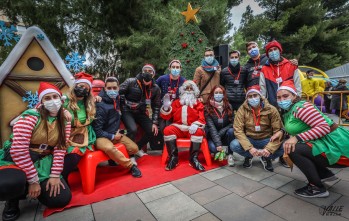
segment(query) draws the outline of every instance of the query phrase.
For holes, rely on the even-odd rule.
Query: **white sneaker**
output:
[[[231,167],[235,166],[235,163],[234,158],[232,154],[229,154],[227,160],[229,166]]]
[[[134,166],[135,164],[137,166],[138,165],[136,161],[135,157],[130,157],[130,159]]]
[[[140,150],[136,153],[134,154],[139,157],[143,157],[145,155],[149,155],[142,150]]]

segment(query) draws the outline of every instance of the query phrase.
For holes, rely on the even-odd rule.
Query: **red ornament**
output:
[[[191,32],[192,35],[196,34],[194,33],[196,32]]]
[[[188,47],[188,44],[186,43],[182,43],[181,45],[183,49],[184,49]]]
[[[194,48],[189,49],[191,50],[192,53],[194,50]]]
[[[183,37],[185,35],[183,33],[179,33],[181,34],[179,35]]]
[[[188,63],[191,61],[189,59],[185,61]]]
[[[197,40],[199,41],[197,42],[202,43],[203,40],[201,38]]]

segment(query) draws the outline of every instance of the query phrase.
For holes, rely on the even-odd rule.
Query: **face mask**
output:
[[[273,51],[272,51],[268,53],[269,57],[272,61],[279,61],[280,59],[280,54],[279,50],[275,50]]]
[[[146,82],[150,82],[152,79],[152,74],[150,73],[144,72],[146,73],[142,73],[143,80]]]
[[[291,105],[292,105],[292,100],[290,99],[286,100],[285,100],[278,102],[278,106],[282,109],[287,110],[289,110]]]
[[[171,74],[174,76],[178,76],[180,73],[180,69],[171,69]]]
[[[74,92],[76,96],[81,98],[82,97],[87,97],[89,95],[89,91],[85,88],[81,87],[77,87],[77,85],[74,89]]]
[[[312,79],[314,77],[312,76],[308,76],[308,79]]]
[[[237,59],[230,59],[230,64],[235,67],[239,62],[239,60]]]
[[[248,101],[249,105],[253,107],[257,107],[260,103],[260,98],[259,97],[257,98],[252,98],[248,99]]]
[[[214,57],[212,56],[207,56],[209,57],[205,57],[205,59],[206,63],[211,64],[213,63],[214,59]]]
[[[223,99],[224,95],[222,94],[214,94],[214,100],[217,102],[221,102]]]
[[[257,57],[259,54],[259,48],[257,47],[253,48],[249,51],[249,53],[250,57],[253,58]]]
[[[46,110],[47,109],[51,114],[56,115],[57,115],[57,114],[60,109],[62,105],[62,103],[60,99],[53,99],[55,100],[51,100],[43,102],[43,104]]]
[[[113,99],[117,99],[116,98],[118,95],[118,91],[116,90],[107,90],[106,92],[109,97]]]

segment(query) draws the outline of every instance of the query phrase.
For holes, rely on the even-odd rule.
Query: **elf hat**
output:
[[[290,80],[286,81],[284,81],[278,89],[277,92],[281,90],[286,90],[290,92],[295,95],[297,95],[296,89],[293,82]]]
[[[74,75],[75,79],[75,80],[74,84],[83,83],[87,83],[90,87],[91,89],[92,87],[93,77],[91,75],[84,72],[80,72]]]
[[[153,71],[153,75],[155,75],[155,69],[153,65],[151,64],[145,64],[142,68],[142,73],[143,73],[145,68],[149,68]]]
[[[253,92],[258,93],[261,97],[262,95],[260,90],[260,86],[258,85],[254,85],[248,88],[246,94],[246,98],[248,95],[248,94]]]
[[[275,40],[274,40],[270,42],[265,46],[266,50],[266,55],[269,57],[268,55],[269,49],[273,47],[277,47],[279,50],[281,55],[283,50],[282,51],[282,47],[281,44]]]
[[[40,82],[39,90],[38,91],[39,101],[40,103],[42,99],[46,94],[53,93],[57,93],[61,98],[62,96],[62,94],[58,87],[56,87],[56,86],[46,82]]]

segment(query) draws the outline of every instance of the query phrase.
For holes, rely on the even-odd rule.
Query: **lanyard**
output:
[[[146,87],[145,85],[145,93],[146,99],[150,99],[152,94],[151,88],[152,86],[152,84],[150,84],[150,92],[148,97],[148,93]],[[143,94],[143,88],[139,80],[137,80],[137,82],[139,86],[142,91],[142,96]]]
[[[257,117],[253,108],[252,108],[254,123],[255,121],[255,126],[260,126],[260,122],[261,118],[260,113],[261,111],[259,107],[258,111],[258,115]]]
[[[274,78],[276,78],[280,77],[280,68],[278,64],[277,68],[277,72],[276,73],[274,66],[273,68],[274,65],[269,66],[272,68]],[[274,74],[277,73],[277,75]]]
[[[218,112],[217,112],[215,107],[214,109],[213,107],[214,111],[219,119],[223,119],[224,115],[225,115],[225,111],[224,110],[222,116],[219,116]]]
[[[238,80],[240,76],[241,71],[241,67],[238,73],[238,75],[236,78],[234,75],[230,70],[229,66],[228,69],[229,73],[233,76],[234,80]]]
[[[257,70],[260,65],[260,58],[258,58],[258,66],[256,66],[256,61],[254,61],[254,69]]]
[[[170,76],[170,87],[172,91],[173,89],[174,93],[175,94],[176,94],[179,84],[180,78],[177,79],[177,84],[175,88],[172,87],[172,79]]]

